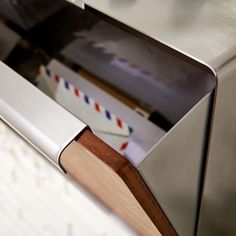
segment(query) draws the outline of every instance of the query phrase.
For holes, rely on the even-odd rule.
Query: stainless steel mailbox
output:
[[[165,104],[176,104],[172,107],[178,111],[171,119],[175,124],[173,128],[162,137],[149,152],[145,159],[140,163],[134,165],[139,171],[175,228],[179,235],[193,235],[197,232],[201,235],[234,234],[236,228],[233,223],[236,213],[233,204],[235,192],[233,183],[235,155],[234,140],[236,129],[234,122],[236,115],[236,108],[234,108],[234,75],[236,68],[235,64],[236,20],[236,8],[233,1],[222,2],[218,1],[180,1],[168,0],[164,2],[160,0],[131,0],[127,1],[107,0],[86,0],[82,1],[70,1],[79,6],[102,14],[122,24],[158,46],[162,56],[159,62],[163,65],[163,76],[184,77],[190,79],[175,89],[173,87],[169,90],[181,94],[181,98],[174,97]],[[165,115],[169,116],[167,108]]]
[[[138,167],[140,171],[176,228],[180,235],[192,235],[194,231],[194,216],[197,217],[195,201],[197,192],[201,198],[201,193],[196,188],[200,181],[197,176],[200,172],[201,159],[207,156],[207,162],[205,174],[205,181],[200,214],[200,221],[198,229],[198,235],[232,235],[236,233],[235,221],[236,211],[234,204],[236,191],[234,183],[236,159],[235,139],[236,135],[236,127],[235,123],[236,109],[234,104],[236,83],[235,77],[236,67],[236,8],[235,1],[176,1],[170,0],[166,1],[154,0],[147,1],[143,0],[124,1],[108,0],[84,0],[85,5],[95,9],[119,21],[140,32],[153,40],[155,40],[179,53],[177,56],[185,55],[193,65],[200,66],[209,72],[216,79],[216,85],[213,95],[213,102],[210,103],[210,93],[205,97],[191,110],[177,124],[152,150],[149,155]],[[207,119],[210,126],[207,128]]]

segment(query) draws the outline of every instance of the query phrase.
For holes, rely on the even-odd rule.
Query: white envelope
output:
[[[75,87],[78,88],[95,101],[99,102],[101,104],[115,116],[119,117],[125,124],[132,127],[133,131],[131,135],[127,135],[127,129],[119,129],[115,127],[104,125],[102,124],[107,124],[107,121],[102,120],[101,124],[93,124],[96,128],[91,127],[95,134],[125,156],[134,166],[138,166],[144,159],[149,151],[165,134],[163,130],[135,112],[130,108],[112,96],[96,86],[58,61],[53,59],[49,62],[48,67],[51,71],[55,72]],[[72,91],[65,90],[65,85],[64,88],[52,83],[49,87],[48,83],[50,79],[43,78],[38,77],[41,89],[52,98],[62,104],[65,108],[73,113],[75,106],[75,101],[78,102],[78,99],[74,100],[71,96],[68,96]],[[85,114],[84,118],[80,117],[89,125],[87,117]],[[109,132],[107,131],[109,126]],[[127,140],[129,144],[127,146]],[[72,99],[72,102],[69,100]]]
[[[90,126],[90,127],[97,136],[114,148],[114,149],[123,154],[127,147],[130,136],[133,131],[133,129],[125,122],[103,106],[103,105],[98,102],[94,100],[90,94],[86,94],[77,87],[76,87],[69,82],[65,80],[57,74],[45,67],[41,65],[37,79],[37,86],[45,93],[51,97],[60,104],[80,119]]]

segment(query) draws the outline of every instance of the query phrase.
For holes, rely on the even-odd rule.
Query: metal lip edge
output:
[[[61,170],[61,169],[55,161],[51,158],[44,152],[35,144],[21,132],[20,132],[9,122],[1,116],[0,119],[12,129],[15,133],[21,137],[31,146],[35,149],[41,154],[45,157],[55,166]]]
[[[47,159],[47,160],[61,171],[64,173],[66,173],[66,172],[60,163],[60,159],[61,155],[65,149],[69,146],[71,142],[73,142],[76,138],[78,136],[86,129],[89,127],[85,125],[84,124],[84,128],[78,132],[74,132],[76,133],[73,135],[60,147],[57,149],[59,150],[57,154],[57,158],[56,162],[55,159],[46,154],[46,152],[41,150],[40,145],[38,145],[25,136],[22,132],[18,131],[13,125],[1,116],[0,115],[0,120],[1,120],[11,128],[15,133],[21,137],[31,146]]]
[[[7,66],[3,64],[0,67],[3,77],[3,85],[5,85],[1,91],[4,94],[0,94],[0,118],[36,149],[46,157],[61,170],[61,167],[59,162],[61,154],[71,141],[72,142],[87,126],[87,124],[83,122],[36,88],[21,76]],[[15,82],[16,83],[16,87],[19,92],[14,95],[19,96],[23,98],[17,99],[7,92]],[[44,113],[49,111],[53,113],[45,119],[36,119],[43,113]],[[30,102],[25,104],[27,97],[33,97],[34,103]],[[34,104],[38,104],[38,108],[36,110]],[[51,127],[50,123],[54,123]],[[44,108],[46,105],[47,109]],[[62,127],[61,125],[65,123]]]

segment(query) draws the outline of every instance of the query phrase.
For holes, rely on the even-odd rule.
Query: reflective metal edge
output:
[[[170,130],[150,151],[147,157],[138,167],[140,173],[146,182],[173,225],[177,231],[179,235],[184,236],[194,235],[194,230],[196,218],[198,200],[200,176],[203,159],[204,148],[210,105],[212,95],[210,92]]]
[[[38,150],[48,158],[54,164],[61,169],[59,159],[62,152],[73,139],[86,128],[86,124],[81,121],[44,94],[31,84],[7,66],[0,62],[0,73],[1,77],[0,96],[0,118],[2,119],[22,136]]]

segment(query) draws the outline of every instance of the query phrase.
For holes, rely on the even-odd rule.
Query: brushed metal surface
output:
[[[154,194],[157,200],[165,211],[171,222],[181,236],[189,236],[194,234],[194,226],[196,218],[196,212],[198,195],[199,179],[201,169],[206,130],[211,94],[208,94],[176,125],[160,140],[150,152],[146,159],[138,166],[138,169]]]
[[[218,71],[219,81],[216,98],[215,109],[212,130],[212,136],[208,158],[208,164],[205,179],[205,185],[202,203],[199,226],[198,235],[202,236],[206,236],[210,235],[219,236],[223,235],[232,236],[236,235],[236,226],[235,222],[236,216],[236,208],[235,204],[236,198],[236,187],[235,183],[236,175],[236,108],[235,103],[236,99],[236,95],[235,91],[236,87],[236,81],[235,77],[236,71],[236,61],[235,59],[227,63]]]
[[[16,73],[1,62],[0,63],[1,84],[0,89],[0,118],[2,119],[14,129],[42,153],[48,157],[53,163],[59,167],[59,158],[61,153],[64,149],[79,133],[83,131],[86,126],[87,125],[78,119],[40,91],[23,78]]]

